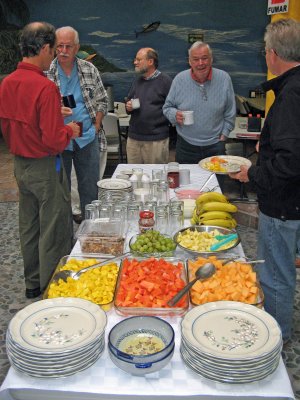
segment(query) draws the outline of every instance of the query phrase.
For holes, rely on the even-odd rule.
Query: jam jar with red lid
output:
[[[152,211],[148,211],[141,211],[140,214],[139,225],[139,229],[140,233],[143,233],[149,230],[153,230],[155,222],[154,219],[154,214]]]

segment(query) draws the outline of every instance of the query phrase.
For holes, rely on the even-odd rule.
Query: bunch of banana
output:
[[[237,212],[237,207],[233,204],[229,202],[226,196],[220,193],[216,192],[207,192],[202,194],[197,198],[196,202],[196,206],[193,212],[191,220],[191,224],[204,225],[210,225],[224,227],[231,229],[236,227],[237,224],[235,219],[232,217],[232,213]]]

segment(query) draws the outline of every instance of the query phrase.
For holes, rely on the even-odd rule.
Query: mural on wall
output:
[[[15,69],[17,63],[20,58],[20,54],[18,46],[18,39],[19,31],[25,24],[29,22],[29,10],[26,4],[23,0],[0,0],[0,74],[5,74],[10,72]]]
[[[126,96],[134,77],[133,60],[137,51],[142,47],[152,47],[159,52],[159,69],[173,77],[179,72],[188,68],[187,50],[190,46],[189,37],[201,37],[212,46],[214,57],[214,66],[225,70],[231,75],[236,93],[246,96],[266,78],[267,69],[262,55],[264,30],[270,18],[266,15],[267,0],[199,0],[96,0],[28,0],[24,0],[19,3],[26,3],[30,14],[30,20],[46,20],[57,27],[71,25],[79,32],[82,49],[97,53],[95,64],[101,72],[104,83],[113,85],[114,99],[120,101]],[[5,2],[0,0],[0,4]]]

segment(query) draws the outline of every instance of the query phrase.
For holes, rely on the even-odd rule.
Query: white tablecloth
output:
[[[193,400],[197,398],[208,398],[220,399],[224,398],[255,399],[263,398],[282,399],[294,399],[294,395],[292,390],[287,372],[282,360],[278,368],[273,374],[261,381],[248,384],[239,385],[217,383],[206,379],[197,374],[184,365],[181,359],[179,350],[180,344],[180,317],[167,318],[175,330],[175,350],[174,355],[170,363],[160,371],[143,377],[135,377],[125,373],[114,365],[110,359],[106,348],[102,356],[93,366],[82,372],[66,378],[56,379],[39,379],[26,376],[17,372],[11,367],[0,389],[0,400],[41,400],[72,399],[76,400],[101,399],[106,400],[110,399],[123,400],[127,395],[129,399],[142,400],[147,399],[151,400],[164,399]],[[191,182],[201,184],[209,174],[194,165],[185,165],[185,168],[191,168]],[[114,325],[123,318],[112,309],[108,313],[108,325],[106,331],[106,336]],[[115,175],[123,169],[127,169],[133,165],[122,164],[118,166]],[[244,255],[240,245],[235,250],[236,254]],[[208,187],[212,188],[217,184],[215,176]],[[142,168],[149,172],[154,166],[149,165]],[[73,252],[78,252],[78,248],[74,248]]]

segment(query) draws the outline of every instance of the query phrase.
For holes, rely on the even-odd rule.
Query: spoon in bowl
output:
[[[78,271],[66,270],[62,270],[57,272],[53,277],[52,282],[58,282],[60,278],[61,279],[66,282],[67,282],[67,278],[70,277],[75,280],[79,279],[81,275],[87,271],[94,269],[107,264],[116,260],[121,259],[131,254],[130,251],[119,256],[114,257],[106,260],[99,263],[97,263],[82,269]]]
[[[195,273],[196,278],[190,282],[182,289],[171,299],[169,300],[167,304],[171,307],[177,304],[179,301],[189,290],[196,282],[198,280],[204,280],[212,276],[216,271],[214,264],[210,263],[205,263],[203,266],[199,267]]]

